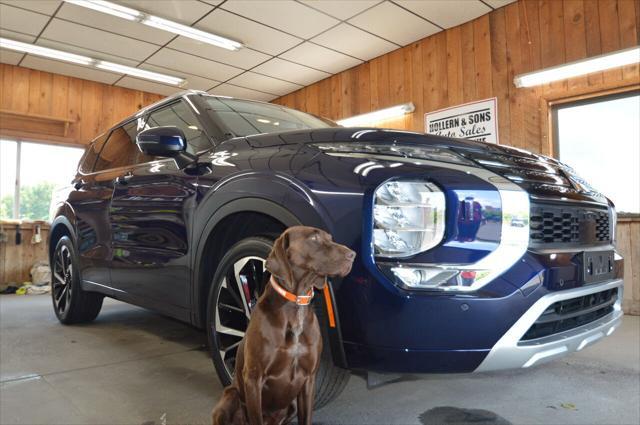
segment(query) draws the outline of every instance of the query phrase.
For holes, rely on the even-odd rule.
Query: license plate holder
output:
[[[614,250],[605,250],[603,251],[585,251],[579,254],[577,260],[581,265],[582,279],[585,284],[590,284],[600,282],[614,278]]]

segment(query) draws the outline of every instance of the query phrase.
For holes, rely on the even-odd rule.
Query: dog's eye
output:
[[[314,235],[311,235],[310,239],[315,242],[319,241],[318,240],[318,235],[316,234],[312,234]]]

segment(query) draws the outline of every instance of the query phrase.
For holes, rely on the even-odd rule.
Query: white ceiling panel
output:
[[[109,31],[122,35],[155,44],[162,45],[170,41],[175,35],[168,32],[113,16],[69,3],[64,3],[56,15],[56,17],[82,24],[91,23],[92,27]]]
[[[236,86],[229,84],[221,84],[208,92],[215,95],[224,96],[228,96],[243,99],[257,100],[266,102],[275,99],[277,96],[265,93]]]
[[[318,10],[320,10],[332,16],[341,20],[346,20],[363,11],[381,2],[381,0],[302,0],[303,3]]]
[[[0,28],[37,36],[45,26],[49,19],[49,17],[41,14],[2,4],[0,4]]]
[[[399,46],[347,24],[343,23],[312,39],[313,42],[363,60],[368,60],[398,48]]]
[[[350,23],[369,32],[374,33],[388,40],[403,46],[438,32],[440,28],[390,2],[384,2],[372,8],[349,20]],[[394,22],[401,22],[401,25],[389,24]]]
[[[492,7],[496,9],[502,7],[506,5],[514,2],[518,0],[484,0],[484,2],[488,4]]]
[[[134,9],[150,14],[177,21],[188,25],[192,24],[214,8],[212,5],[195,0],[116,0],[115,2]]]
[[[168,96],[180,91],[183,90],[182,88],[170,86],[152,82],[145,80],[140,79],[129,76],[126,76],[119,81],[114,85],[137,90],[139,90],[163,95]]]
[[[273,77],[296,83],[305,86],[330,76],[331,74],[317,70],[278,58],[274,58],[269,61],[254,68],[253,71]]]
[[[60,0],[2,0],[0,3],[16,6],[21,8],[44,14],[49,15],[53,14],[58,7],[62,1]]]
[[[266,26],[228,12],[221,9],[217,9],[201,20],[196,26],[199,29],[207,31],[233,39],[243,43],[247,46],[256,50],[269,54],[276,55],[300,43],[303,40]]]
[[[280,55],[282,58],[304,65],[331,73],[336,73],[362,63],[362,61],[309,42],[306,42]]]
[[[146,62],[180,72],[181,71],[191,74],[218,81],[225,81],[241,73],[241,69],[194,56],[170,49],[162,49],[151,57]]]
[[[22,66],[34,69],[70,76],[78,78],[96,81],[107,84],[112,84],[121,77],[121,74],[117,74],[95,69],[58,61],[43,58],[30,55],[27,55],[20,65]]]
[[[406,8],[436,24],[444,28],[449,28],[474,19],[491,11],[490,7],[478,0],[431,0],[427,1],[397,0],[396,2]]]
[[[77,54],[91,57],[92,58],[105,60],[129,66],[135,66],[140,62],[136,60],[126,59],[119,56],[110,55],[108,54],[70,45],[41,37],[35,44],[63,51]]]
[[[238,67],[244,69],[248,69],[268,60],[271,56],[259,52],[248,48],[243,48],[237,51],[232,51],[218,47],[181,36],[172,41],[167,47],[171,48],[202,57]]]
[[[112,55],[134,60],[143,60],[157,50],[158,46],[104,31],[69,22],[54,18],[50,23],[42,34],[44,38],[69,44]]]
[[[5,49],[0,49],[0,63],[10,64],[13,65],[17,65],[20,61],[24,54],[16,51]]]
[[[302,38],[308,39],[338,23],[339,21],[320,12],[310,8],[300,3],[295,2],[291,0],[263,0],[259,1],[249,0],[230,0],[219,7],[224,9],[244,16]]]
[[[246,72],[230,80],[229,83],[246,88],[257,90],[276,95],[283,95],[301,88],[302,86],[289,82],[277,79],[263,75],[251,72]]]
[[[0,28],[0,37],[4,37],[10,39],[27,43],[31,43],[35,40],[36,36],[22,33],[13,31],[11,31]]]
[[[157,72],[173,76],[179,76],[187,80],[187,84],[182,88],[186,89],[201,90],[205,91],[221,83],[218,81],[204,78],[197,76],[185,73],[181,73],[162,67],[145,63],[141,68],[148,70]]]

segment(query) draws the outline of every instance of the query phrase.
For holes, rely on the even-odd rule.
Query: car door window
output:
[[[97,159],[109,135],[108,131],[95,139],[88,148],[80,162],[79,171],[83,174],[88,174],[92,172]]]
[[[142,122],[139,118],[113,130],[101,152],[95,167],[95,171],[122,167],[151,161],[155,158],[143,154],[136,145],[136,137]]]
[[[151,128],[161,126],[175,126],[181,129],[184,133],[187,140],[187,151],[190,153],[198,153],[211,147],[212,145],[209,139],[202,129],[200,124],[196,116],[188,105],[184,101],[179,101],[151,113],[147,120],[147,127]]]

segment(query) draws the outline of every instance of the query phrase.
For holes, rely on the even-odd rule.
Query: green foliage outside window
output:
[[[20,219],[27,220],[48,220],[49,212],[49,207],[53,190],[55,186],[53,183],[46,182],[42,182],[34,185],[20,187]],[[0,218],[13,218],[13,194],[2,197],[4,198],[0,199]]]

